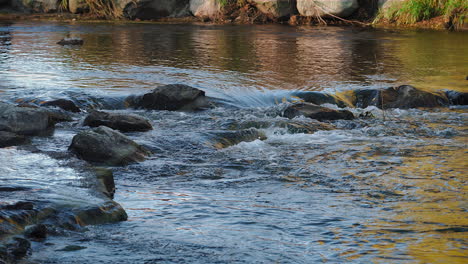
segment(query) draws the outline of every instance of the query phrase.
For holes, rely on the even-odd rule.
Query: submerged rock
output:
[[[82,45],[84,44],[84,40],[80,38],[65,38],[56,43],[63,46],[68,45]]]
[[[148,120],[140,116],[131,114],[110,113],[106,112],[98,111],[93,111],[88,115],[84,121],[84,125],[92,127],[105,126],[118,130],[125,132],[136,131],[147,131],[153,129],[151,125]]]
[[[100,127],[85,131],[83,131],[74,136],[69,149],[78,155],[82,159],[87,161],[109,165],[115,165],[119,166],[141,161],[143,161],[150,153],[147,149],[138,144],[119,132],[104,126],[100,126]]]
[[[49,114],[45,111],[41,109],[25,107],[20,107],[10,104],[0,102],[0,131],[6,131],[11,132],[22,135],[37,135],[45,132],[52,127],[53,127],[54,123],[49,117]]]
[[[445,106],[449,104],[447,97],[443,94],[439,93],[432,93],[420,90],[410,85],[404,85],[396,87],[392,87],[384,89],[376,89],[358,90],[354,91],[355,97],[354,106],[361,108],[365,108],[369,106],[375,106],[382,109],[393,108],[399,108],[404,109],[422,107],[436,107]]]
[[[45,239],[47,236],[47,226],[43,224],[34,224],[36,225],[27,226],[25,229],[24,236],[29,238],[36,239]]]
[[[306,102],[318,105],[327,104],[332,104],[336,105],[340,107],[346,107],[347,105],[344,101],[340,100],[334,96],[329,94],[319,92],[309,91],[299,91],[292,94],[295,96],[305,101]]]
[[[309,103],[296,103],[290,105],[283,111],[282,116],[289,118],[295,118],[293,117],[303,116],[321,121],[326,120],[333,120],[344,119],[349,120],[354,119],[354,115],[350,111],[346,110],[336,110],[324,107]]]
[[[56,100],[48,101],[40,105],[45,106],[51,106],[58,107],[66,111],[75,112],[75,113],[80,112],[81,112],[80,108],[76,106],[76,105],[73,101],[65,99],[58,99]]]
[[[140,96],[129,96],[126,101],[130,107],[158,110],[196,110],[207,106],[208,102],[204,91],[182,84],[172,84],[158,87],[151,92]]]
[[[18,135],[14,133],[4,131],[0,131],[0,148],[8,147],[11,146],[15,146],[23,144],[24,144],[29,141],[28,140],[27,138],[21,135]]]
[[[266,138],[265,134],[258,130],[253,128],[249,129],[234,131],[219,131],[211,132],[207,133],[208,136],[214,147],[219,148],[224,148],[235,145],[241,142],[250,142],[258,139],[261,140],[265,140]]]
[[[108,201],[98,206],[91,206],[87,208],[75,210],[75,214],[76,214],[75,218],[78,223],[83,226],[88,225],[96,225],[100,224],[116,222],[121,221],[126,221],[128,217],[125,211],[120,204],[113,201]]]
[[[320,130],[332,130],[336,128],[329,124],[313,120],[304,121],[294,120],[250,120],[248,121],[244,121],[237,124],[231,124],[231,129],[246,129],[251,128],[262,129],[266,129],[274,127],[281,128],[286,128],[289,133],[298,133],[311,134],[316,132]]]
[[[356,11],[359,7],[358,0],[304,0],[297,0],[297,8],[299,12],[302,16],[312,17],[332,15],[341,17],[345,17],[349,16]]]

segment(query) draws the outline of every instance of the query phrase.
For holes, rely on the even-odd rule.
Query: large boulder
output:
[[[217,17],[221,15],[223,5],[222,7],[221,1],[217,0],[190,0],[190,10],[193,15],[197,17],[205,19],[205,18],[212,19],[216,18]]]
[[[341,17],[345,17],[349,16],[357,10],[359,6],[358,0],[297,0],[297,8],[300,15],[310,17],[314,17],[319,16],[323,17],[329,15]]]
[[[189,0],[124,0],[119,2],[120,8],[122,8],[124,16],[130,19],[138,19],[145,20],[161,18],[166,17],[184,17],[190,15],[189,6]]]
[[[255,4],[256,8],[262,12],[262,13],[266,14],[275,18],[285,17],[289,16],[295,12],[295,5],[294,1],[288,0],[248,0],[249,3]]]
[[[23,12],[44,13],[56,12],[59,8],[59,1],[55,0],[11,0],[10,5],[15,9]]]
[[[382,109],[393,108],[399,108],[404,109],[422,107],[439,107],[448,105],[449,101],[444,93],[432,93],[421,90],[409,85],[404,85],[396,87],[392,87],[384,89],[372,89],[358,90],[354,91],[355,96],[354,106],[361,108],[365,108],[369,106],[375,106]]]
[[[7,131],[22,135],[37,135],[46,132],[49,128],[53,127],[54,123],[51,119],[46,111],[37,108],[21,107],[10,104],[4,103],[0,103],[0,131]]]
[[[349,120],[354,119],[354,115],[350,111],[346,110],[336,110],[324,107],[309,103],[296,103],[290,105],[286,107],[282,114],[284,117],[291,118],[302,116],[314,119],[321,121],[328,120],[333,120],[344,119]]]
[[[205,96],[205,92],[201,90],[185,85],[178,84],[167,85],[158,87],[151,92],[140,96],[130,96],[125,100],[130,107],[158,110],[194,110],[208,106],[207,100]]]
[[[147,131],[152,129],[152,127],[148,120],[140,116],[131,114],[112,113],[99,111],[93,111],[84,119],[84,124],[91,127],[106,126],[123,132],[138,131]]]
[[[100,127],[85,131],[83,131],[74,136],[69,149],[75,153],[82,159],[91,162],[114,166],[118,166],[125,165],[136,162],[143,161],[150,153],[147,149],[138,144],[119,132],[104,126],[100,126]]]

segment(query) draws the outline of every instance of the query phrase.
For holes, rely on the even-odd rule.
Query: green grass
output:
[[[468,10],[468,0],[408,0],[402,3],[397,3],[393,6],[384,10],[379,11],[379,13],[376,18],[376,23],[382,20],[386,20],[393,23],[402,24],[413,24],[417,22],[430,19],[439,16],[444,16],[447,20],[451,20],[451,22],[454,26],[459,27],[466,23]]]

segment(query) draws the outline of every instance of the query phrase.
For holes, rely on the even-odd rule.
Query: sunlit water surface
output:
[[[91,98],[109,98],[144,92],[161,84],[182,83],[197,87],[235,107],[220,107],[196,113],[157,111],[137,111],[152,121],[154,131],[128,134],[134,140],[150,148],[155,154],[144,162],[121,168],[113,168],[117,186],[116,201],[123,205],[129,216],[128,222],[89,227],[88,231],[49,237],[46,243],[35,243],[30,261],[40,263],[415,263],[466,263],[468,214],[466,201],[467,111],[462,107],[448,109],[404,110],[352,109],[356,114],[370,110],[377,118],[334,122],[339,129],[308,134],[292,134],[281,128],[263,129],[269,139],[242,143],[223,149],[216,149],[206,135],[210,132],[228,129],[231,124],[247,120],[281,120],[276,114],[280,102],[296,90],[312,90],[336,92],[359,88],[375,88],[407,83],[428,89],[452,89],[467,92],[467,73],[468,35],[464,33],[432,32],[398,32],[326,27],[178,25],[138,24],[72,24],[24,22],[0,24],[0,98],[6,101],[21,99],[79,98],[85,106]],[[35,191],[8,197],[4,201],[19,199],[40,199],[71,203],[93,203],[93,196],[85,187],[89,173],[80,169],[82,162],[12,148],[0,149],[0,184],[25,186]],[[72,138],[80,128],[79,122],[59,125],[53,136],[35,138],[32,143],[45,153],[66,153]],[[61,47],[54,43],[66,36],[78,36],[86,40],[82,47]],[[56,251],[66,245],[79,245],[87,248],[70,252]]]

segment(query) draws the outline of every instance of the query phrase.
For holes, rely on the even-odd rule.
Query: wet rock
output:
[[[158,87],[151,92],[140,96],[131,96],[126,99],[127,104],[131,107],[158,110],[196,110],[207,106],[208,104],[204,91],[186,85],[178,84],[167,85]]]
[[[274,18],[278,18],[290,16],[290,15],[295,13],[295,4],[293,1],[287,0],[248,0],[248,2],[255,4],[256,8],[262,12],[263,13],[269,16]]]
[[[221,4],[219,0],[190,0],[190,10],[192,14],[196,17],[198,17],[204,19],[215,19],[215,18],[220,16],[222,8]]]
[[[115,198],[114,197],[115,191],[115,186],[114,177],[112,171],[108,169],[104,168],[96,168],[94,169],[98,182],[97,191],[101,192],[111,199]]]
[[[468,93],[461,92],[455,91],[446,91],[446,95],[451,105],[467,105],[468,103]]]
[[[293,95],[305,101],[305,102],[312,103],[317,105],[328,104],[332,104],[336,105],[340,107],[345,107],[347,106],[345,102],[339,99],[332,95],[318,92],[308,91],[299,91],[293,94]]]
[[[128,217],[125,211],[121,206],[121,205],[113,201],[109,201],[105,203],[98,206],[92,206],[87,208],[81,209],[76,210],[75,214],[77,214],[75,218],[78,223],[83,226],[88,225],[94,225],[122,221],[126,221]]]
[[[27,239],[16,237],[14,237],[7,245],[7,249],[9,254],[10,254],[16,259],[20,259],[26,256],[29,252],[31,248],[31,244]]]
[[[156,19],[166,17],[185,17],[190,15],[189,4],[189,0],[123,0],[118,2],[123,11],[123,15],[127,18],[132,19],[139,19],[143,20]]]
[[[258,139],[261,140],[265,140],[266,138],[265,134],[258,130],[253,128],[249,129],[234,131],[221,131],[211,132],[207,134],[214,147],[219,148],[224,148],[235,145],[241,142],[250,142]]]
[[[349,120],[354,119],[354,115],[350,111],[346,110],[336,110],[324,107],[309,103],[297,103],[289,105],[283,112],[282,116],[289,118],[295,118],[293,117],[303,116],[321,121],[328,120],[333,120],[344,119]]]
[[[313,0],[315,1],[307,0],[297,0],[297,8],[299,13],[303,16],[312,17],[332,15],[341,17],[345,17],[349,16],[357,10],[359,6],[358,0]]]
[[[49,122],[50,124],[54,124],[62,122],[68,122],[73,121],[73,117],[67,112],[60,109],[43,109],[43,110],[49,117]]]
[[[125,132],[136,131],[147,131],[152,129],[152,127],[148,120],[140,116],[131,114],[110,113],[106,112],[98,111],[93,111],[88,115],[84,121],[84,125],[92,127],[105,126],[118,130]]]
[[[437,93],[432,93],[420,90],[410,85],[404,85],[400,86],[377,90],[373,89],[363,90],[355,90],[355,101],[354,103],[356,107],[365,108],[369,106],[376,106],[382,109],[395,108],[399,108],[404,109],[422,107],[439,107],[448,105],[449,102],[445,94]]]
[[[119,166],[144,160],[150,153],[147,149],[141,146],[117,131],[101,125],[100,127],[78,133],[73,139],[69,149],[78,155],[82,159],[91,162],[99,163],[107,165],[115,165]]]
[[[4,131],[0,131],[0,148],[8,147],[11,146],[15,146],[27,143],[28,141],[29,140],[25,137],[21,135],[18,135],[14,133]]]
[[[45,239],[47,236],[47,226],[43,224],[34,224],[36,225],[27,226],[25,229],[24,236],[28,238],[35,239]]]
[[[239,129],[246,129],[250,128],[263,129],[272,128],[270,127],[286,128],[289,133],[298,133],[311,134],[316,132],[320,130],[332,130],[336,128],[329,124],[313,120],[307,121],[308,122],[303,121],[289,120],[275,120],[271,121],[267,120],[251,120],[249,121],[244,121],[238,124],[234,125],[234,128]]]
[[[84,40],[80,38],[65,38],[56,43],[63,46],[68,45],[82,45],[84,44]]]
[[[14,204],[10,205],[5,205],[4,204],[3,209],[10,210],[33,210],[34,208],[34,203],[30,202],[23,201],[19,201]]]
[[[66,111],[68,111],[78,113],[76,112],[81,112],[80,108],[76,106],[76,105],[73,101],[65,99],[58,99],[56,100],[48,101],[42,104],[42,106],[49,106],[58,107]]]
[[[14,105],[9,104],[0,102],[0,131],[6,131],[11,132],[22,135],[36,135],[44,133],[51,128],[55,124],[49,119],[49,114],[41,109],[19,107]]]

